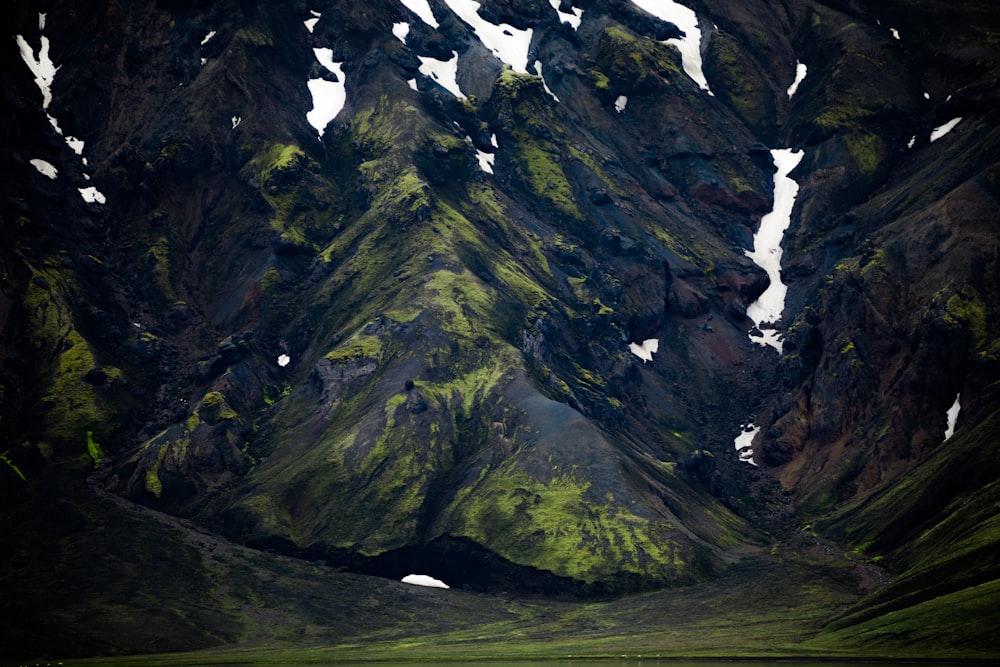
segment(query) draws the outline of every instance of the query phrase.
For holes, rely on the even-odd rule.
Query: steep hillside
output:
[[[94,610],[74,598],[104,578],[95,606],[122,605],[100,628],[77,630],[52,656],[197,648],[261,640],[248,606],[261,593],[233,582],[243,566],[283,605],[280,627],[313,626],[313,612],[294,599],[305,577],[327,592],[355,584],[370,592],[343,603],[354,610],[396,590],[384,582],[314,573],[314,566],[397,579],[411,572],[427,573],[471,594],[442,616],[436,633],[498,622],[488,595],[534,596],[543,605],[631,596],[675,589],[695,600],[723,596],[719,584],[747,572],[744,594],[764,586],[778,571],[818,592],[812,605],[784,586],[773,621],[794,629],[783,646],[874,653],[936,638],[941,654],[982,655],[997,647],[982,631],[998,615],[994,448],[1000,372],[998,269],[998,13],[977,3],[691,1],[695,14],[666,2],[602,0],[549,3],[452,0],[282,3],[157,1],[87,4],[53,1],[42,7],[14,4],[4,45],[2,151],[11,176],[2,183],[0,439],[0,499],[10,522],[7,610],[32,597],[24,622],[71,628]],[[156,590],[129,561],[162,550],[168,572],[185,583],[155,610]],[[169,627],[162,647],[123,637],[134,613]],[[388,626],[359,627],[349,611],[315,642],[334,645]],[[10,657],[40,654],[40,640],[14,627]],[[71,560],[97,558],[119,544],[105,571],[68,567]],[[178,519],[205,539],[168,549]],[[945,602],[977,619],[959,633],[941,611]],[[194,613],[187,590],[219,590]],[[212,562],[207,543],[231,554]]]

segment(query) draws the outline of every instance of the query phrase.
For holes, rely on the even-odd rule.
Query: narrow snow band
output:
[[[426,24],[433,28],[438,28],[438,23],[435,18],[427,0],[400,0],[403,5],[421,19]]]
[[[57,168],[50,163],[44,160],[35,158],[28,161],[37,171],[51,179],[56,179],[58,172]]]
[[[788,99],[791,99],[796,92],[798,88],[807,75],[807,66],[803,63],[797,60],[796,63],[796,73],[794,81],[787,90]]]
[[[713,95],[702,69],[701,46],[701,36],[696,13],[692,10],[671,0],[631,0],[636,6],[663,21],[672,23],[685,34],[682,38],[666,40],[680,51],[684,72],[703,90],[709,94]]]
[[[780,276],[782,250],[781,245],[784,233],[789,224],[799,186],[789,175],[802,159],[804,152],[791,149],[775,149],[770,152],[778,171],[774,174],[774,202],[772,211],[762,217],[758,231],[754,236],[754,250],[744,252],[753,262],[765,270],[770,280],[769,287],[747,308],[747,316],[755,323],[755,330],[751,332],[751,340],[758,344],[770,346],[782,353],[780,334],[776,329],[764,325],[774,325],[781,320],[787,289]]]
[[[960,398],[961,394],[959,393],[956,397],[954,402],[948,410],[946,414],[947,420],[947,425],[944,437],[944,440],[948,440],[953,435],[961,407],[960,402]]]
[[[942,138],[954,129],[962,119],[962,117],[956,117],[941,125],[933,129],[930,135],[930,142],[932,143]]]
[[[739,457],[740,461],[756,466],[758,465],[753,458],[752,442],[760,430],[760,426],[756,425],[751,421],[741,427],[741,431],[734,441],[734,445]]]
[[[412,574],[408,574],[400,580],[404,583],[428,587],[447,589],[450,587],[442,581],[426,575]]]

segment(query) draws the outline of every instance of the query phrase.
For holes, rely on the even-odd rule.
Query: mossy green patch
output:
[[[706,74],[713,83],[712,87],[715,94],[732,108],[747,124],[758,132],[768,133],[774,122],[775,112],[774,100],[770,87],[753,60],[742,48],[733,36],[723,31],[715,32],[708,45],[706,56]]]
[[[516,464],[506,463],[500,469],[487,471],[475,487],[475,493],[461,493],[450,510],[454,533],[488,544],[499,553],[514,562],[533,566],[589,583],[612,577],[621,572],[641,574],[660,581],[671,579],[686,571],[686,564],[677,543],[672,538],[673,528],[669,524],[642,518],[608,500],[594,500],[588,496],[589,482],[570,472],[557,475],[545,483],[517,469]]]

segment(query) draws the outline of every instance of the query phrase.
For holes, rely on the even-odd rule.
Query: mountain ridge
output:
[[[436,30],[396,2],[295,4],[150,2],[124,7],[51,2],[42,28],[37,8],[15,4],[11,26],[30,43],[48,34],[56,70],[50,112],[69,135],[85,137],[84,163],[46,123],[29,73],[10,38],[4,71],[5,154],[21,171],[4,189],[3,312],[5,507],[24,521],[10,544],[30,544],[51,531],[26,517],[54,499],[50,480],[84,476],[134,501],[190,520],[240,543],[366,573],[400,577],[407,562],[470,590],[614,597],[662,588],[709,586],[737,566],[792,549],[808,555],[821,538],[837,545],[820,557],[860,602],[834,624],[841,633],[934,598],[933,573],[960,562],[969,576],[948,577],[947,595],[990,585],[996,574],[988,509],[993,487],[986,458],[996,397],[996,91],[995,15],[968,2],[947,16],[940,5],[810,3],[774,10],[761,3],[698,2],[704,69],[712,95],[690,79],[669,40],[682,32],[627,2],[580,2],[582,21],[576,30],[545,4],[482,2],[480,18],[534,31],[527,59],[544,61],[545,79],[504,66],[446,3],[432,2]],[[746,310],[769,281],[744,252],[773,197],[770,147],[806,151],[792,177],[801,186],[783,243],[782,278],[788,286],[782,356],[751,341]],[[342,66],[347,102],[319,139],[307,118],[310,78],[338,78],[317,63],[314,48],[327,48]],[[463,101],[420,72],[421,60],[455,53]],[[885,565],[902,576],[864,602],[861,568]],[[748,419],[759,425],[753,468],[740,461],[732,442]],[[916,558],[910,544],[969,546],[940,564]],[[932,525],[914,519],[927,505],[915,480],[925,480],[939,496]],[[962,395],[957,432],[945,440],[945,412]],[[800,57],[809,70],[794,97],[786,94]],[[48,179],[27,162],[36,156],[54,163],[59,174]],[[628,351],[648,338],[659,342],[649,362]],[[83,201],[90,174],[107,203]],[[950,133],[931,144],[930,130],[960,116]],[[962,457],[981,463],[980,476],[964,474]],[[400,20],[411,24],[404,44],[391,28]],[[492,175],[482,168],[478,153],[493,154]]]

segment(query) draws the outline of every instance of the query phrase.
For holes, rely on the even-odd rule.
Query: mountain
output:
[[[5,658],[66,657],[230,647],[340,647],[374,641],[392,656],[423,635],[461,646],[481,636],[482,652],[618,651],[614,642],[587,644],[601,629],[624,645],[685,654],[995,656],[1000,607],[997,540],[1000,339],[998,269],[1000,13],[978,2],[549,0],[395,0],[286,2],[170,0],[94,3],[56,1],[8,6],[3,53],[3,150],[0,423],[4,554]],[[451,585],[447,593],[391,582],[416,572]],[[744,627],[754,608],[764,633]]]

